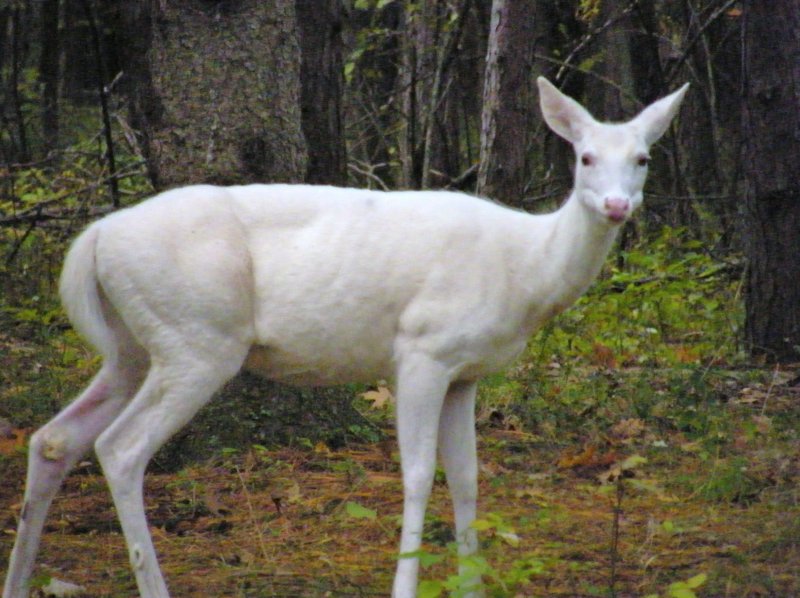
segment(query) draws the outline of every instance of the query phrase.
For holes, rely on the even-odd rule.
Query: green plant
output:
[[[767,485],[766,481],[752,471],[751,464],[744,457],[732,457],[723,459],[715,459],[710,472],[704,475],[705,480],[696,491],[699,496],[706,500],[717,502],[726,502],[747,503],[757,499],[759,492]]]
[[[700,573],[684,581],[679,581],[671,583],[663,596],[667,598],[697,598],[697,594],[693,591],[704,585],[708,576],[704,573]],[[659,598],[660,594],[649,594],[644,598]]]
[[[485,557],[478,555],[459,555],[457,542],[449,542],[444,553],[434,553],[425,549],[402,555],[398,558],[419,558],[422,569],[429,569],[447,560],[456,561],[458,565],[458,573],[448,575],[442,579],[426,579],[420,582],[418,592],[419,598],[435,598],[446,595],[455,598],[466,595],[475,588],[476,579],[482,579],[481,584],[487,596],[500,598],[514,595],[515,590],[527,583],[534,577],[543,573],[547,567],[547,560],[534,554],[524,555],[500,567],[494,567]],[[485,544],[501,543],[505,548],[519,549],[520,539],[512,527],[498,514],[490,513],[472,523],[473,527],[481,532]]]

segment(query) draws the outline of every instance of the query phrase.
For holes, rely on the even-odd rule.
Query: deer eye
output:
[[[637,159],[637,165],[641,167],[647,166],[650,160],[650,157],[646,155],[640,155]]]
[[[581,155],[581,162],[583,166],[590,166],[594,165],[596,160],[593,154],[587,152]]]

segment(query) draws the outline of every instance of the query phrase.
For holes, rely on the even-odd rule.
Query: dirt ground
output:
[[[680,584],[701,574],[703,583],[689,590],[699,596],[800,596],[800,512],[797,487],[800,447],[787,456],[782,479],[758,489],[757,495],[715,500],[685,480],[702,458],[677,435],[653,444],[641,436],[579,447],[558,447],[517,431],[486,426],[480,431],[482,552],[489,565],[489,596],[691,596],[679,593]],[[402,499],[396,447],[390,433],[388,441],[333,451],[322,445],[306,450],[258,450],[228,454],[173,474],[149,474],[146,483],[147,512],[159,558],[173,596],[257,597],[388,596],[395,563]],[[136,595],[123,540],[104,481],[95,464],[87,460],[70,475],[52,507],[37,563],[37,582],[52,577],[84,586],[86,596],[119,597]],[[0,508],[0,569],[5,570],[20,507],[25,467],[22,452],[6,450],[1,463]],[[447,544],[452,541],[450,510],[444,482],[437,476],[427,524],[426,551],[448,557],[422,571],[423,580],[446,580],[456,567]],[[625,473],[621,487],[612,478],[623,458],[635,452],[646,455],[648,462]],[[523,580],[515,577],[523,562],[532,567]],[[629,422],[627,432],[637,436],[642,431]],[[755,461],[759,448],[755,441],[750,448]]]

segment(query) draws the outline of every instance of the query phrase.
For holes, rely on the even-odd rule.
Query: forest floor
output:
[[[479,508],[484,577],[491,596],[715,596],[800,596],[800,448],[789,428],[796,428],[800,389],[797,378],[785,377],[730,390],[718,408],[728,410],[725,449],[714,453],[713,444],[691,439],[682,430],[658,428],[640,419],[626,418],[582,443],[559,443],[517,430],[496,416],[479,418],[480,492]],[[397,450],[387,415],[385,441],[332,450],[320,442],[315,447],[229,451],[175,473],[149,473],[146,482],[147,514],[160,560],[173,596],[387,596],[394,570],[402,500]],[[93,461],[85,461],[68,478],[50,512],[38,560],[36,582],[43,585],[51,577],[86,587],[85,595],[119,597],[136,595],[124,542],[105,483]],[[426,525],[424,578],[431,596],[445,595],[456,567],[452,549],[451,515],[443,476],[437,476]],[[19,513],[25,472],[24,429],[0,446],[0,569],[5,570]]]

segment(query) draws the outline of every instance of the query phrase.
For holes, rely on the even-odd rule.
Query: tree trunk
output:
[[[487,56],[481,131],[481,156],[478,177],[478,193],[512,205],[519,205],[524,195],[529,175],[527,157],[538,97],[533,90],[534,73],[530,72],[533,64],[536,39],[534,24],[537,0],[493,0]]]
[[[664,76],[659,51],[659,23],[654,4],[647,2],[637,2],[633,8],[632,17],[639,26],[630,34],[630,53],[637,58],[631,61],[630,67],[636,96],[643,106],[648,105],[658,99],[665,94]]]
[[[639,107],[634,96],[634,84],[630,41],[632,26],[630,15],[624,14],[628,4],[621,0],[604,0],[601,5],[599,14],[592,25],[603,27],[597,35],[592,46],[593,56],[598,61],[592,71],[597,77],[588,77],[587,87],[588,91],[587,106],[594,115],[603,120],[610,121],[621,121],[628,117]],[[615,23],[607,27],[603,26],[608,22]]]
[[[322,183],[342,186],[347,183],[346,153],[342,117],[343,68],[342,45],[343,8],[341,0],[296,0],[297,21],[299,25],[302,56],[301,74],[302,92],[301,98],[302,126],[308,148],[308,166],[305,180],[311,183]]]
[[[43,0],[40,9],[40,41],[41,51],[39,65],[39,79],[42,85],[42,96],[41,115],[43,146],[46,151],[57,148],[59,140],[59,114],[58,95],[60,71],[59,19],[60,9],[60,0]]]
[[[161,3],[139,0],[120,4],[121,32],[126,53],[124,58],[129,76],[127,83],[132,123],[138,133],[155,188],[202,182],[232,184],[260,181],[301,181],[306,173],[306,150],[301,128],[300,105],[300,53],[295,23],[294,3],[290,0],[225,2],[194,2],[190,0],[173,0]]]
[[[97,60],[92,41],[93,37],[87,20],[84,0],[63,0],[63,26],[61,30],[60,48],[63,55],[62,63],[63,67],[61,87],[62,98],[74,104],[93,105],[96,101],[96,91],[100,83],[97,79]],[[98,7],[110,4],[114,0],[105,0],[97,3]],[[99,20],[103,22],[103,17],[99,14]]]
[[[346,94],[349,123],[362,123],[351,132],[349,156],[353,161],[358,185],[367,187],[396,188],[398,179],[393,164],[397,155],[394,148],[395,129],[403,122],[396,94],[399,88],[401,44],[399,32],[404,18],[404,9],[400,2],[394,2],[373,10],[353,8],[349,17],[350,49],[356,52],[361,44],[369,43],[370,51],[361,52],[350,65],[350,72]],[[360,35],[367,35],[367,40],[356,41]]]
[[[687,153],[687,167],[684,172],[688,195],[697,196],[705,196],[718,192],[720,185],[719,176],[720,172],[717,149],[719,145],[714,124],[714,78],[703,76],[712,71],[713,57],[709,55],[707,34],[698,32],[703,24],[690,1],[684,0],[683,10],[687,37],[692,38],[700,35],[699,41],[694,44],[687,61],[692,71],[699,74],[700,81],[695,84],[695,93],[688,94],[683,108],[684,116],[689,126],[684,128],[682,141]]]
[[[746,283],[746,343],[751,354],[780,362],[798,361],[800,357],[800,198],[800,102],[800,17],[796,0],[775,0],[768,2],[749,0],[744,3],[744,81],[743,138],[745,142],[744,168],[746,205],[745,248],[748,261],[748,275]]]
[[[400,72],[399,83],[402,96],[402,109],[405,119],[399,141],[402,176],[401,185],[406,188],[421,188],[423,172],[425,128],[436,69],[437,46],[441,41],[440,19],[442,6],[441,0],[423,0],[414,4],[406,3],[402,56],[402,66]]]
[[[25,38],[27,34],[24,27],[24,11],[22,6],[14,5],[11,16],[11,60],[9,81],[8,85],[11,104],[10,108],[12,125],[16,130],[11,135],[12,139],[16,133],[15,146],[13,152],[13,159],[20,162],[29,161],[31,156],[29,151],[28,136],[24,115],[22,95],[20,89],[24,74],[26,47]]]
[[[119,4],[126,65],[131,121],[138,133],[157,188],[203,182],[228,184],[275,181],[302,181],[306,175],[306,152],[301,126],[301,56],[295,22],[295,0],[220,2],[198,2],[194,0],[170,0],[161,3],[141,0]],[[168,444],[155,461],[167,468],[198,456],[196,439],[225,438],[226,446],[249,446],[253,441],[271,444],[279,439],[270,433],[277,423],[298,437],[324,440],[329,444],[346,440],[350,433],[345,431],[354,423],[363,427],[363,421],[351,406],[353,393],[347,386],[323,391],[296,389],[246,374],[235,377],[221,390],[218,397]],[[318,422],[337,422],[339,430],[334,433]],[[227,431],[242,431],[228,438]],[[332,112],[324,110],[325,123]]]

